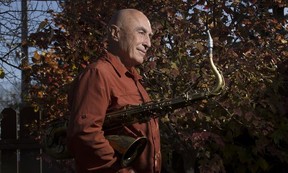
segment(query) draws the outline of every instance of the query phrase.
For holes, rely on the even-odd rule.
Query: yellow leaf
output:
[[[176,69],[178,69],[177,64],[174,62],[171,63],[171,68]]]
[[[0,77],[2,80],[5,76],[5,73],[3,69],[1,67],[0,70]]]
[[[84,57],[83,55],[83,60],[88,61],[89,60],[89,56],[85,55]]]
[[[77,68],[75,64],[72,65],[72,70],[76,70]]]
[[[283,44],[287,44],[287,40],[283,39],[281,39],[281,43]]]
[[[33,108],[34,112],[38,112],[40,109],[39,105],[35,104],[32,105],[34,109]]]
[[[40,61],[41,57],[36,50],[34,53],[33,59],[32,57],[32,61],[35,63],[38,63]]]

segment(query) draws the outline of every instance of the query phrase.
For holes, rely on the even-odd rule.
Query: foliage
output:
[[[1,25],[0,34],[0,85],[6,88],[11,86],[11,88],[18,84],[21,79],[21,64],[24,63],[28,56],[26,56],[28,47],[26,47],[26,38],[28,33],[35,32],[37,28],[34,26],[38,26],[39,22],[45,18],[49,18],[49,14],[46,12],[51,10],[51,8],[54,10],[58,10],[56,1],[39,1],[36,3],[32,1],[3,0],[4,1],[0,1],[0,27]],[[15,92],[14,94],[18,94],[22,91],[20,90]],[[27,15],[27,20],[23,20],[25,15]],[[14,92],[13,88],[10,92]]]
[[[182,94],[186,91],[200,92],[214,85],[214,77],[209,68],[206,43],[207,39],[206,30],[208,26],[214,41],[214,60],[225,77],[226,87],[221,96],[198,102],[188,107],[177,110],[161,119],[161,128],[164,163],[167,173],[182,167],[187,170],[192,167],[198,172],[204,173],[237,172],[280,172],[285,170],[288,162],[287,140],[286,136],[288,132],[287,105],[288,52],[287,47],[287,19],[284,15],[285,0],[269,1],[228,1],[212,0],[189,1],[185,0],[109,1],[74,1],[65,3],[62,13],[55,14],[53,24],[48,24],[37,33],[31,34],[29,42],[31,46],[39,48],[32,58],[33,64],[28,67],[33,80],[28,99],[34,105],[45,111],[46,121],[67,115],[67,90],[74,77],[89,63],[101,55],[106,46],[105,31],[108,20],[116,9],[127,8],[136,8],[144,12],[152,22],[154,32],[153,39],[153,46],[149,53],[149,61],[141,66],[139,70],[145,77],[145,85],[154,100],[173,98]],[[180,155],[183,160],[177,160],[172,154]]]

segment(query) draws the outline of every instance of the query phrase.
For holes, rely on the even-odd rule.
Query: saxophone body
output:
[[[210,34],[208,29],[208,42],[209,62],[216,79],[216,83],[212,89],[199,93],[192,93],[187,92],[181,96],[171,99],[159,101],[153,101],[139,105],[127,107],[123,109],[113,112],[107,113],[105,119],[103,126],[104,131],[110,129],[126,125],[132,124],[136,122],[142,123],[146,122],[150,119],[159,117],[160,115],[164,115],[178,108],[182,108],[190,105],[194,102],[198,100],[208,99],[209,98],[220,94],[223,89],[225,85],[223,76],[219,70],[218,70],[213,61],[213,41]],[[51,124],[49,128],[47,128],[46,133],[44,140],[44,152],[56,159],[67,159],[72,158],[67,149],[65,140],[67,124],[68,120],[65,121],[61,120]],[[127,136],[110,135],[106,137],[115,151],[116,151],[123,155],[121,163],[123,167],[128,166],[142,153],[146,145],[147,141],[145,137],[133,139]]]

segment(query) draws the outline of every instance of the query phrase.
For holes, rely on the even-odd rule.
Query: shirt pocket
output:
[[[116,102],[117,107],[124,107],[130,105],[138,105],[142,103],[142,98],[139,92],[135,92],[127,91],[119,95],[117,95]]]

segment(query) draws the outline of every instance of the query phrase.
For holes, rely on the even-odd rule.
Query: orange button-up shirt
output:
[[[140,157],[128,168],[121,168],[119,163],[120,159],[105,137],[105,132],[102,127],[107,112],[118,110],[128,105],[138,105],[151,100],[140,82],[141,77],[134,67],[129,72],[126,67],[121,63],[120,59],[107,52],[107,55],[101,58],[96,62],[89,65],[75,80],[71,91],[69,95],[69,103],[71,115],[68,128],[68,147],[75,159],[76,167],[78,173],[113,173],[117,172],[122,173],[130,172],[143,173],[153,173],[160,172],[161,166],[160,141],[159,127],[157,119],[152,119],[146,123],[136,123],[132,125],[122,127],[113,131],[109,131],[109,134],[122,135],[127,135],[135,138],[145,136],[147,137],[148,143]]]

